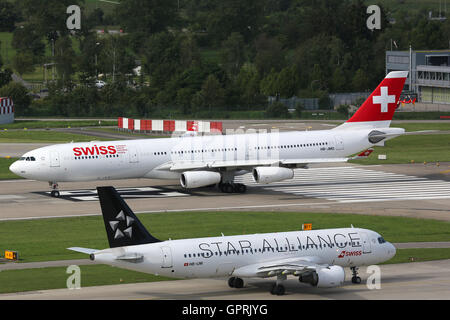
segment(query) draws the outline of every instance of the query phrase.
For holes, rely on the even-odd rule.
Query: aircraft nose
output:
[[[396,252],[396,249],[394,245],[390,243],[388,244],[387,253],[388,254],[389,258],[390,259],[395,256]]]
[[[17,175],[19,175],[20,170],[18,161],[16,161],[12,163],[9,168],[10,171]]]

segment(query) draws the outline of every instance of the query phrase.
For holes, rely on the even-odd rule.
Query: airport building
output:
[[[392,71],[409,71],[408,77],[405,83],[404,93],[412,95],[417,98],[418,103],[415,107],[424,111],[450,111],[450,50],[412,50],[408,51],[386,51],[386,74]]]

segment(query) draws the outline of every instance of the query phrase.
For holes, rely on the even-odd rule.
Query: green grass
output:
[[[45,268],[14,270],[8,270],[0,272],[0,293],[6,293],[67,288],[66,282],[73,273],[66,273],[67,267],[49,267]],[[81,278],[81,287],[104,285],[110,285],[132,283],[150,282],[157,281],[170,280],[169,278],[122,269],[104,265],[86,265],[80,266]]]
[[[381,264],[395,264],[399,263],[420,262],[438,260],[446,259],[450,259],[450,248],[422,248],[418,249],[397,249],[396,254],[393,258]]]
[[[74,141],[75,142],[87,142],[95,140],[100,140],[104,141],[109,140],[104,138],[85,135],[65,133],[61,132],[50,131],[36,130],[24,130],[20,131],[0,131],[0,143],[35,143],[39,142],[48,143],[62,143]]]
[[[12,59],[15,54],[15,50],[12,47],[12,43],[11,45],[13,34],[9,32],[0,32],[0,40],[1,44],[0,51],[0,56],[2,57],[4,65],[8,66],[9,65],[11,64]]]
[[[222,232],[226,235],[246,234],[291,231],[300,230],[303,223],[311,222],[314,229],[348,227],[352,224],[356,227],[367,228],[378,231],[387,241],[395,242],[450,241],[450,222],[398,217],[376,216],[368,216],[353,214],[339,214],[280,212],[178,212],[171,213],[139,214],[139,218],[152,234],[161,240],[219,236]],[[65,248],[75,246],[99,249],[107,248],[108,244],[104,224],[101,216],[86,217],[56,218],[34,220],[4,221],[0,222],[0,252],[7,250],[14,250],[19,252],[21,262],[60,260],[86,258],[86,255],[70,251]]]
[[[103,126],[117,126],[117,120],[101,121],[99,125],[99,120],[85,120],[77,121],[79,120],[56,121],[50,121],[28,120],[15,120],[14,123],[8,124],[0,124],[0,130],[7,129],[34,129],[57,128],[65,128],[72,127],[70,128],[81,127],[95,127],[100,125]]]
[[[0,180],[18,179],[22,179],[22,177],[20,177],[9,171],[9,167],[13,162],[17,160],[17,158],[0,158]]]
[[[417,131],[428,130],[449,131],[450,131],[450,121],[448,122],[442,122],[428,123],[430,122],[424,123],[395,123],[391,124],[391,127],[402,128],[403,128],[408,132]]]
[[[433,162],[445,162],[450,161],[450,134],[429,134],[425,135],[419,135],[401,136],[385,142],[385,147],[374,147],[374,152],[366,159],[349,161],[355,163],[368,165],[375,164],[404,164],[414,162],[414,163]],[[387,154],[387,160],[378,160],[378,154]]]

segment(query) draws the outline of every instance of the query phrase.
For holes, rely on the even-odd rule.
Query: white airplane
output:
[[[10,166],[10,170],[16,174],[25,178],[42,181],[48,181],[52,189],[52,196],[59,197],[58,182],[107,180],[136,178],[179,179],[182,187],[189,189],[218,184],[222,192],[246,192],[246,185],[233,183],[235,175],[251,172],[257,183],[270,183],[292,178],[294,174],[293,168],[305,168],[312,163],[343,162],[356,158],[351,156],[394,137],[404,134],[405,129],[389,127],[407,76],[407,71],[390,72],[351,118],[343,124],[330,130],[235,134],[225,135],[203,136],[99,142],[58,144],[36,149],[25,154]]]
[[[245,235],[227,236],[161,241],[149,233],[113,187],[98,187],[97,189],[110,248],[102,250],[74,247],[67,249],[91,255],[90,260],[136,271],[177,278],[218,278],[229,277],[228,283],[231,288],[242,288],[244,284],[243,278],[258,277],[263,278],[276,277],[276,281],[271,288],[271,294],[282,295],[285,291],[283,281],[287,279],[287,275],[298,276],[300,282],[323,288],[342,286],[345,278],[344,267],[350,267],[353,274],[352,283],[360,283],[361,279],[357,274],[358,266],[377,264],[391,259],[396,253],[395,247],[376,232],[370,230],[357,228],[346,228]]]

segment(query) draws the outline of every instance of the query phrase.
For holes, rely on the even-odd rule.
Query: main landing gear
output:
[[[244,282],[241,278],[235,277],[231,277],[230,279],[229,277],[228,283],[229,287],[234,288],[243,288],[244,284]]]
[[[352,283],[356,284],[360,284],[361,283],[361,279],[358,275],[358,269],[360,268],[356,267],[352,267],[350,268],[352,272],[352,280],[351,278]]]
[[[58,187],[59,187],[57,182],[49,182],[49,185],[51,188],[52,189],[51,194],[52,197],[58,198],[60,197],[60,193],[58,189]]]
[[[219,185],[218,185],[221,192],[226,193],[245,193],[247,189],[247,188],[244,184],[238,183],[219,183]]]
[[[271,287],[270,293],[273,295],[278,295],[278,296],[286,294],[285,293],[285,288],[281,281],[283,281],[287,279],[287,275],[283,275],[279,274],[281,275],[277,275],[277,279],[275,284],[274,282]]]

